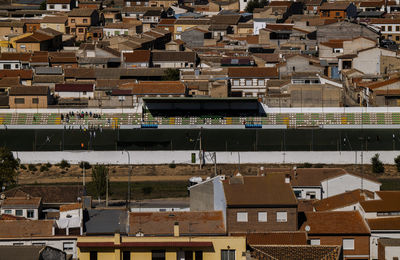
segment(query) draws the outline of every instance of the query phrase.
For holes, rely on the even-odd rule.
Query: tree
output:
[[[395,162],[397,169],[397,171],[400,172],[400,155],[398,156],[394,159],[394,163]]]
[[[92,170],[92,181],[91,185],[93,185],[96,194],[99,200],[100,200],[101,196],[104,196],[106,192],[107,179],[108,173],[109,168],[103,165],[96,165]]]
[[[250,0],[247,5],[245,9],[245,11],[249,13],[253,13],[254,9],[257,8],[262,8],[267,5],[267,0]]]
[[[1,187],[2,187],[8,184],[15,183],[15,179],[19,165],[19,160],[15,159],[13,153],[5,147],[1,147],[0,150],[0,183]]]
[[[379,158],[379,154],[375,154],[371,159],[372,167],[372,171],[375,173],[383,173],[385,171],[384,166],[382,162]]]
[[[40,5],[39,9],[42,10],[46,10],[46,1],[43,1]]]
[[[180,73],[178,69],[176,69],[168,68],[164,73],[163,80],[168,81],[176,81],[180,79]]]

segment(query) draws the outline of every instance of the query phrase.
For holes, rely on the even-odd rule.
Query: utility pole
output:
[[[217,176],[217,161],[216,152],[214,152],[214,176]]]
[[[109,193],[109,168],[107,168],[106,183],[106,207],[108,207]]]
[[[199,139],[199,149],[200,169],[202,169],[203,163],[203,156],[202,141],[202,128],[200,128]]]

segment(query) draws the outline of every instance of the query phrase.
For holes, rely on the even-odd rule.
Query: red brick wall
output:
[[[297,208],[227,208],[227,225],[228,233],[258,232],[279,231],[297,231]],[[276,222],[276,211],[287,211],[287,222]],[[237,222],[237,212],[248,212],[248,222]],[[264,212],[267,211],[267,222],[258,222],[258,212]]]
[[[350,255],[369,255],[370,253],[370,237],[368,236],[324,236],[308,235],[309,240],[310,239],[320,239],[320,244],[323,245],[338,245],[342,246],[342,241],[344,238],[349,239],[353,238],[354,239],[354,243],[355,249],[353,250],[343,250],[343,247],[342,250],[342,254],[343,256]],[[346,259],[348,258],[343,258]]]

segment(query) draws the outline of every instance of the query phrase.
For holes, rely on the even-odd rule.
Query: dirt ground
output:
[[[207,165],[200,169],[198,165],[132,165],[131,181],[182,181],[187,180],[191,177],[196,176],[200,176],[204,178],[215,175],[214,165]],[[26,164],[26,170],[19,169],[18,180],[18,184],[53,183],[71,183],[82,182],[83,172],[81,168],[77,165],[72,165],[66,169],[62,169],[58,166],[52,165],[48,171],[40,172],[40,165],[36,165],[36,171],[30,170]],[[243,175],[256,175],[261,167],[268,168],[291,168],[295,166],[290,164],[247,164],[239,165],[226,164],[217,166],[217,174],[232,175],[238,171]],[[311,167],[338,168],[343,168],[350,172],[356,172],[361,173],[363,167],[365,174],[370,174],[379,177],[400,177],[400,175],[394,165],[385,165],[385,173],[381,175],[372,174],[371,165],[364,165],[364,167],[360,165],[314,165]],[[128,180],[130,166],[110,165],[110,181],[119,182],[123,182]],[[85,181],[91,182],[91,169],[86,170]],[[302,165],[296,165],[298,168]]]

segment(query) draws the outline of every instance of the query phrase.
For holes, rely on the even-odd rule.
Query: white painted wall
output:
[[[59,239],[61,238],[55,239],[42,239],[38,240],[34,239],[35,240],[27,239],[26,240],[19,238],[18,238],[14,240],[10,239],[11,240],[0,240],[0,246],[8,245],[12,245],[15,243],[21,243],[24,245],[33,245],[37,243],[43,243],[47,246],[53,247],[65,252],[65,253],[73,255],[73,259],[77,259],[77,255],[76,238],[71,238]],[[64,243],[73,243],[72,246],[72,250],[63,250]]]
[[[110,37],[118,35],[128,35],[129,31],[128,29],[124,29],[110,28],[103,28],[104,34],[105,36]]]
[[[367,179],[363,179],[357,176],[349,174],[345,174],[334,178],[329,179],[321,182],[322,187],[323,191],[322,197],[325,198],[333,196],[340,194],[357,189],[361,189],[362,183],[364,189],[374,192],[380,190],[380,184]]]
[[[22,66],[20,61],[1,61],[0,64],[0,69],[5,69],[4,66],[6,64],[10,65],[12,70],[17,69],[21,69],[21,65]]]
[[[224,221],[226,227],[226,211],[227,205],[224,191],[221,178],[225,178],[221,176],[217,177],[219,178],[214,178],[213,181],[214,201],[214,210],[221,210],[223,213]]]
[[[311,199],[307,197],[307,193],[314,192],[315,192],[316,198],[316,199],[320,200],[321,198],[322,200],[321,189],[320,187],[292,187],[293,191],[300,191],[301,193],[300,197],[297,198],[300,199]]]
[[[298,151],[296,152],[217,152],[218,163],[237,164],[239,154],[241,163],[290,163],[297,164],[306,162],[311,163],[340,164],[352,164],[360,162],[360,152],[310,152]],[[14,156],[20,159],[22,163],[58,163],[64,159],[75,164],[81,162],[83,158],[92,164],[128,164],[128,158],[127,152],[119,151],[60,151],[42,152],[36,151],[34,152],[14,152]],[[196,153],[198,157],[198,151],[194,150],[186,151],[129,151],[131,160],[131,164],[168,164],[173,161],[177,164],[191,164],[191,154]],[[364,158],[371,158],[378,152],[383,163],[388,164],[393,164],[394,158],[398,156],[399,151],[369,151],[364,153]],[[205,164],[214,164],[211,156],[206,152]],[[376,186],[372,186],[368,183],[363,187],[372,191],[376,190]],[[352,185],[342,189],[345,190],[354,190],[357,185]],[[329,187],[334,184],[330,180]],[[367,165],[370,160],[364,160]],[[335,193],[333,189],[330,194]],[[356,182],[361,183],[361,181]]]
[[[393,231],[388,233],[382,233],[373,231],[371,232],[370,243],[370,259],[378,259],[378,239],[381,238],[400,238],[400,233],[397,229],[397,231]],[[400,248],[398,247],[397,246],[397,255],[392,255],[390,254],[396,253],[396,251],[391,248],[386,248],[388,254],[386,254],[386,259],[393,259],[393,257],[394,256],[400,256]]]
[[[16,216],[16,210],[22,210],[22,214],[23,213],[21,217],[27,218],[33,220],[38,220],[39,216],[38,209],[23,209],[17,208],[19,209],[1,209],[1,213],[3,214],[7,214],[11,215]],[[33,210],[34,212],[34,216],[32,218],[28,218],[27,210]],[[7,212],[9,210],[12,212]]]
[[[47,5],[46,9],[50,11],[63,11],[67,12],[70,11],[70,4],[47,4]],[[50,6],[53,5],[54,7],[54,9],[51,9]],[[67,8],[63,8],[64,5]]]

